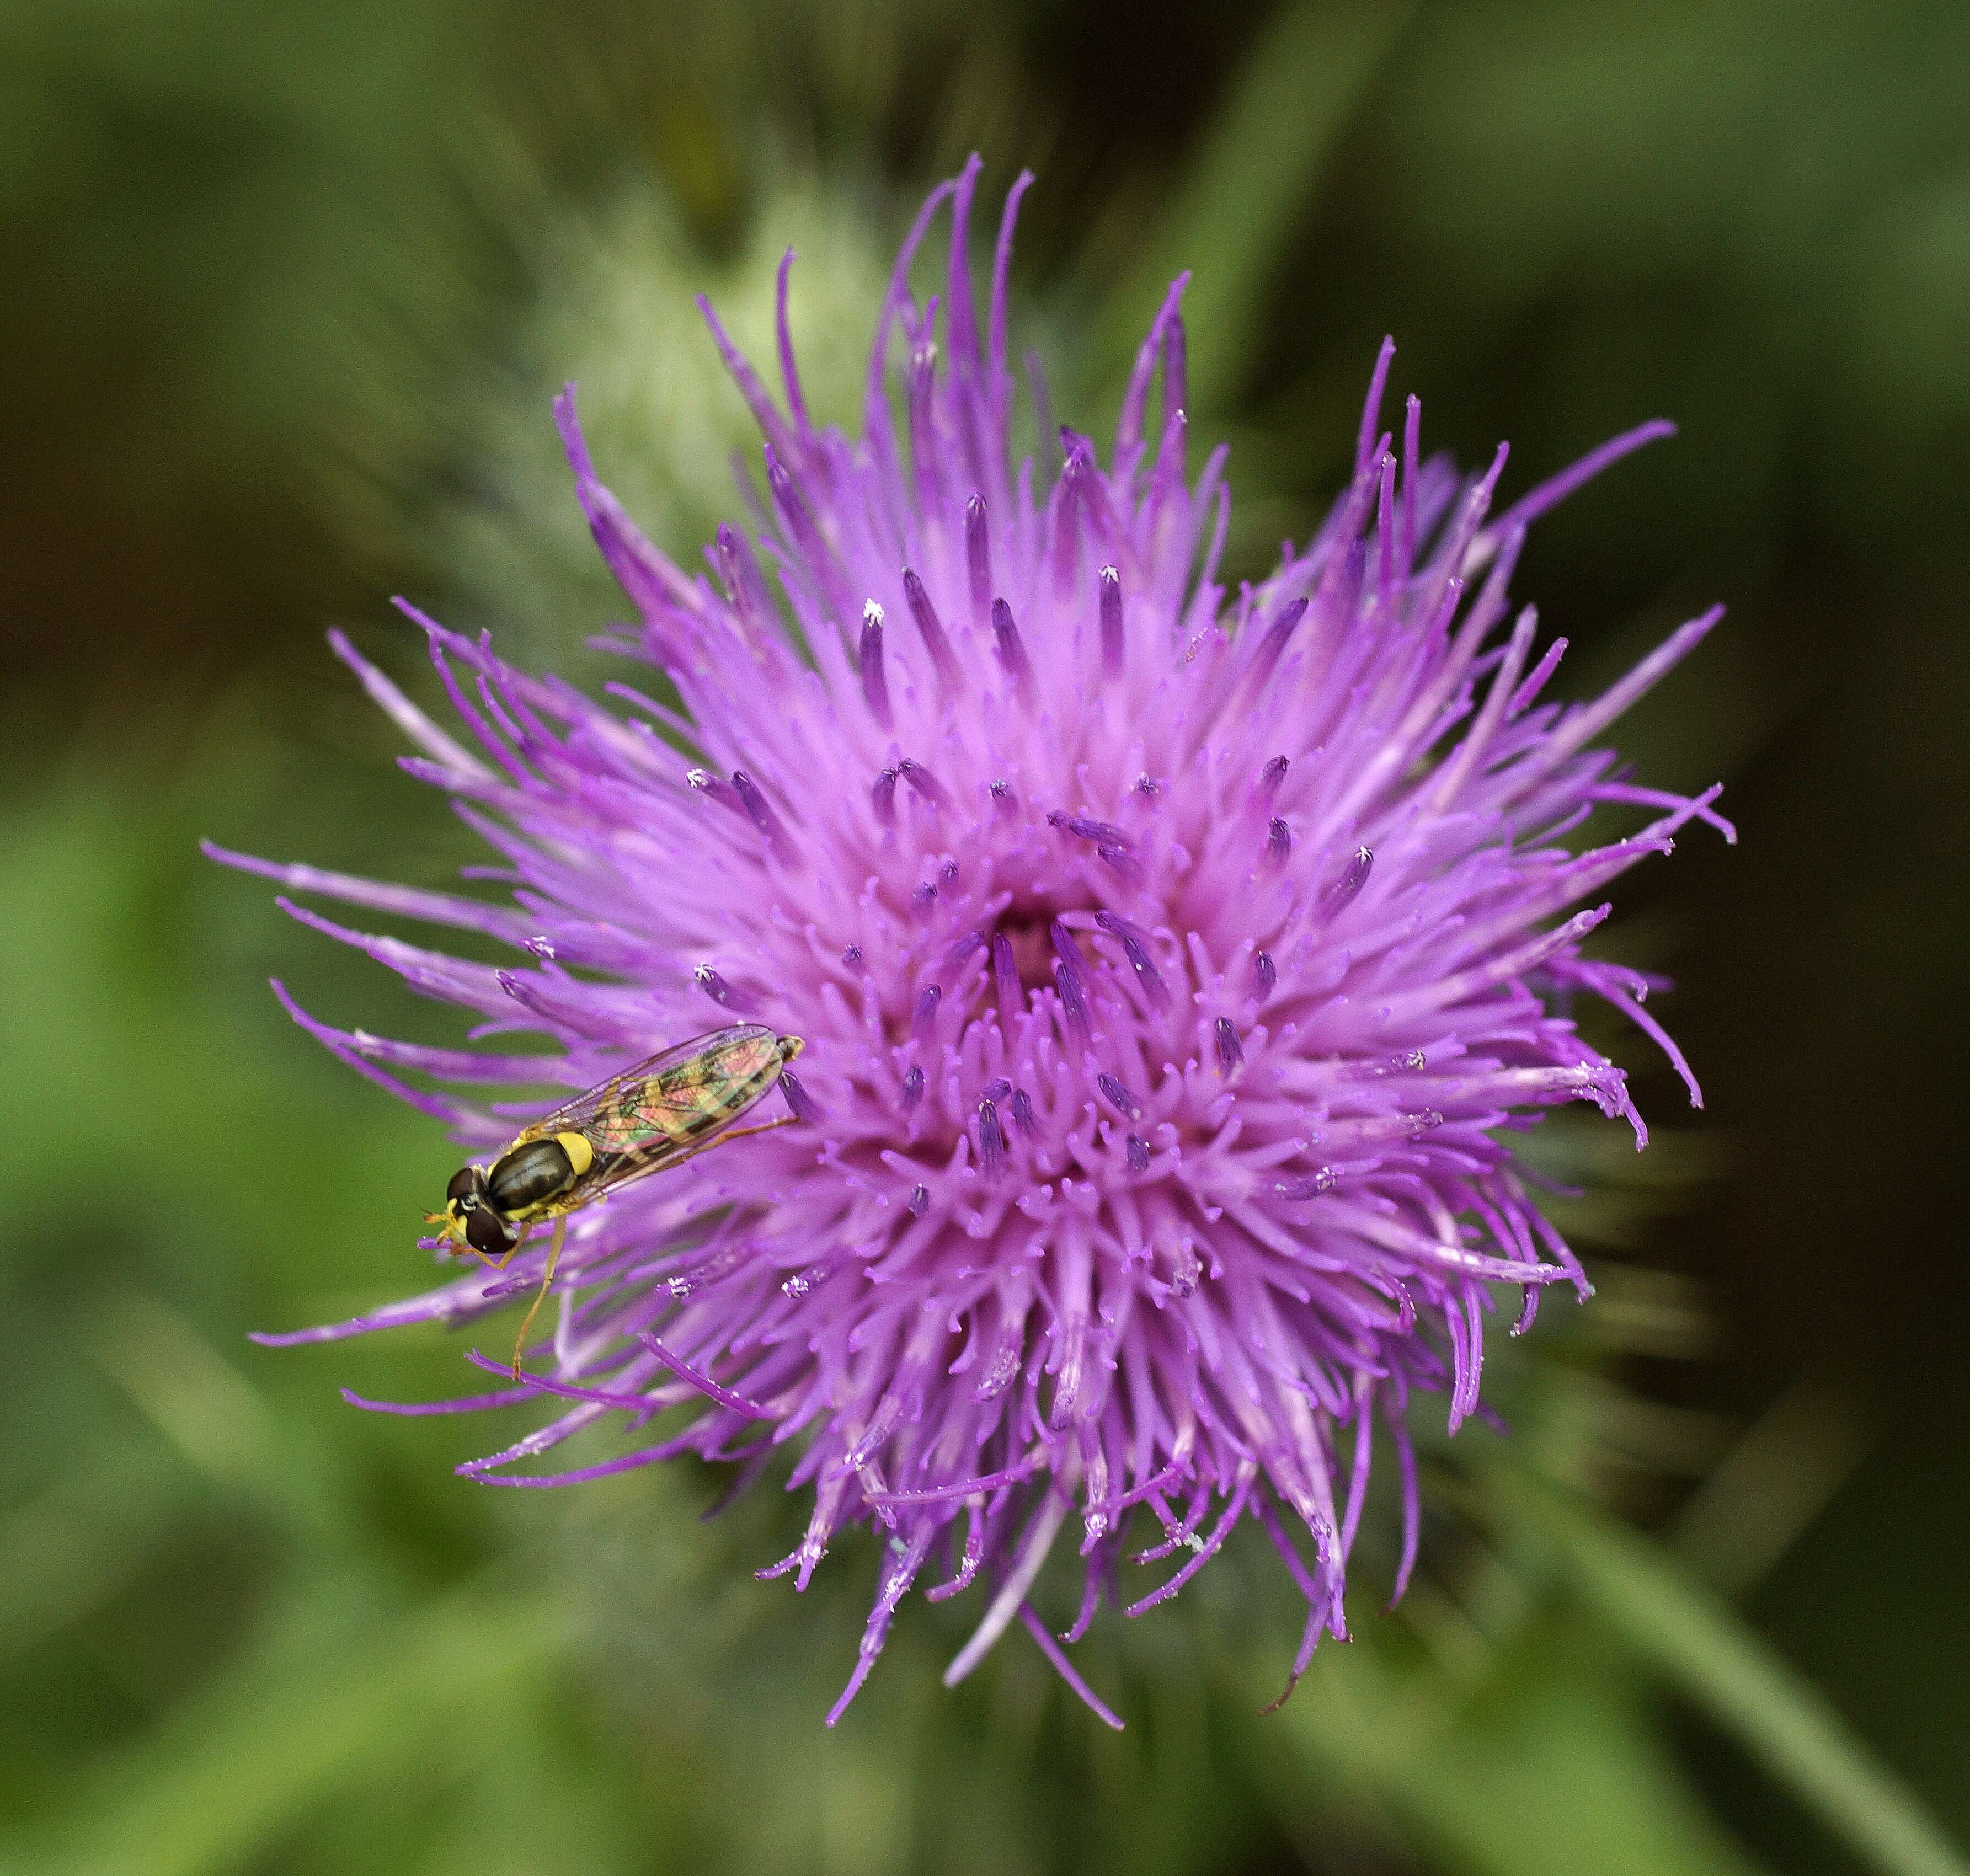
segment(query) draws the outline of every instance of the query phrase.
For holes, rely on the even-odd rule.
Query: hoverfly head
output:
[[[426,1214],[427,1221],[440,1227],[442,1234],[459,1246],[496,1252],[506,1248],[508,1234],[488,1206],[486,1172],[483,1168],[469,1165],[455,1174],[447,1185],[445,1209],[441,1214]]]

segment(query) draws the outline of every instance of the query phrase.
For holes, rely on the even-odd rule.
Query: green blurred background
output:
[[[1600,1872],[1961,1869],[1970,1835],[1970,1394],[1962,1169],[1970,635],[1970,15],[1960,4],[960,5],[19,0],[0,19],[1,323],[15,417],[0,447],[0,1868],[40,1872],[547,1872],[942,1870]],[[1377,1614],[1372,1556],[1354,1601],[1360,1641],[1323,1653],[1294,1702],[1261,1720],[1297,1633],[1258,1542],[1233,1550],[1173,1606],[1081,1652],[1130,1725],[1118,1738],[1052,1686],[1016,1638],[956,1695],[937,1684],[974,1612],[908,1609],[885,1661],[844,1726],[824,1734],[877,1563],[867,1540],[841,1545],[803,1602],[749,1569],[785,1549],[793,1513],[768,1491],[713,1524],[719,1480],[642,1472],[577,1494],[490,1493],[453,1477],[494,1432],[476,1422],[359,1415],[338,1386],[427,1398],[459,1384],[459,1348],[434,1333],[277,1354],[243,1339],[415,1286],[414,1210],[452,1164],[427,1123],[327,1061],[265,989],[277,971],[333,1021],[454,1040],[457,1026],[197,858],[197,840],[427,883],[477,857],[327,653],[322,631],[343,623],[414,691],[427,683],[385,600],[405,590],[453,622],[591,682],[607,674],[581,646],[623,605],[591,563],[546,401],[564,376],[580,379],[603,474],[680,558],[733,506],[724,454],[747,439],[690,297],[707,289],[756,350],[790,241],[811,397],[840,418],[861,369],[870,311],[896,235],[929,184],[977,147],[991,187],[1038,172],[1016,283],[1058,413],[1096,433],[1164,281],[1197,271],[1190,303],[1198,436],[1228,436],[1239,571],[1304,532],[1344,473],[1374,345],[1392,330],[1430,436],[1475,460],[1511,438],[1520,490],[1616,429],[1667,415],[1682,427],[1541,524],[1517,583],[1572,643],[1575,693],[1713,598],[1726,630],[1637,714],[1621,736],[1650,780],[1693,789],[1718,779],[1745,837],[1728,850],[1706,837],[1624,889],[1623,954],[1673,971],[1666,1016],[1702,1075],[1708,1110],[1692,1117],[1646,1049],[1621,1038],[1660,1144],[1640,1162],[1592,1125],[1554,1129],[1546,1152],[1593,1184],[1571,1213],[1603,1293],[1595,1309],[1550,1312],[1497,1380],[1518,1432],[1435,1453],[1425,1568],[1394,1617]]]

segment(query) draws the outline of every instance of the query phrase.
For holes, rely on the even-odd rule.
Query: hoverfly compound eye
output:
[[[465,1239],[472,1249],[486,1255],[500,1255],[511,1248],[514,1240],[505,1226],[490,1210],[476,1205],[470,1210],[465,1227]]]
[[[476,1167],[466,1166],[454,1175],[447,1188],[447,1201],[454,1203],[475,1198],[483,1175]]]

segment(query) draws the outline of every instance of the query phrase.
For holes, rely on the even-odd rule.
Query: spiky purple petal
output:
[[[214,853],[302,892],[473,931],[514,951],[500,970],[301,916],[498,1030],[548,1030],[552,1080],[580,1088],[707,1025],[707,1000],[805,1039],[801,1071],[782,1076],[787,1126],[625,1188],[571,1218],[548,1344],[522,1386],[437,1408],[554,1403],[545,1426],[463,1471],[482,1483],[537,1486],[610,1475],[682,1453],[735,1458],[767,1427],[811,1510],[800,1546],[759,1575],[805,1582],[843,1531],[874,1523],[890,1551],[840,1716],[922,1569],[944,1562],[932,1600],[988,1585],[983,1623],[948,1676],[961,1679],[1016,1620],[1106,1721],[1029,1600],[1073,1507],[1082,1519],[1084,1633],[1133,1516],[1162,1532],[1140,1557],[1184,1560],[1128,1604],[1135,1615],[1169,1598],[1254,1517],[1308,1605],[1295,1678],[1321,1634],[1345,1634],[1341,1599],[1382,1417],[1397,1456],[1403,1588],[1416,1559],[1419,1485],[1404,1412],[1416,1393],[1444,1393],[1452,1426],[1478,1408],[1483,1324],[1497,1289],[1585,1282],[1518,1169],[1513,1132],[1557,1102],[1585,1100],[1640,1127],[1621,1073],[1579,1037],[1565,993],[1599,996],[1686,1065],[1640,1003],[1650,980],[1581,953],[1607,884],[1712,806],[1617,779],[1595,740],[1715,623],[1695,620],[1595,702],[1542,702],[1563,641],[1533,659],[1534,616],[1504,628],[1523,524],[1660,426],[1631,431],[1487,520],[1504,454],[1475,479],[1422,459],[1413,398],[1398,449],[1380,421],[1392,346],[1378,356],[1350,485],[1308,544],[1233,601],[1216,580],[1228,512],[1220,451],[1189,480],[1179,281],[1137,355],[1108,465],[1073,431],[1055,485],[1011,457],[1006,284],[1016,187],[1002,221],[983,331],[968,264],[976,159],[918,217],[881,314],[862,434],[815,430],[800,395],[779,278],[783,415],[715,323],[714,336],[762,425],[769,507],[758,541],[721,528],[707,580],[688,580],[640,535],[594,473],[569,396],[556,412],[597,541],[643,619],[640,651],[676,688],[675,712],[623,689],[626,717],[414,614],[467,735],[455,740],[338,639],[336,645],[519,883],[504,906]],[[469,1084],[524,1076],[525,1062],[336,1032],[290,1005],[327,1047],[485,1148],[547,1104],[488,1108],[418,1092],[387,1069]],[[323,1339],[415,1320],[470,1322],[540,1282],[545,1247],[530,1240],[503,1277],[476,1270],[422,1299],[287,1340]],[[510,1473],[610,1416],[692,1416],[665,1442],[571,1471]],[[911,296],[909,265],[947,197],[954,221],[943,294],[926,310]],[[1637,834],[1576,854],[1559,834],[1601,803],[1655,814]]]

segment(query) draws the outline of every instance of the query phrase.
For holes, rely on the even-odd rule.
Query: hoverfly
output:
[[[449,1182],[444,1211],[424,1214],[459,1255],[476,1255],[495,1270],[505,1267],[535,1225],[552,1219],[555,1230],[540,1286],[516,1338],[512,1367],[519,1380],[525,1336],[548,1289],[564,1241],[567,1214],[626,1184],[680,1163],[717,1144],[787,1124],[791,1115],[750,1127],[725,1130],[769,1092],[804,1044],[757,1025],[740,1025],[714,1031],[651,1056],[564,1104],[526,1128],[489,1162],[466,1165]]]

